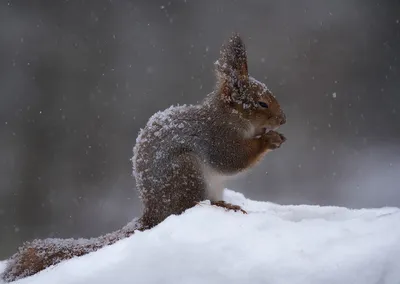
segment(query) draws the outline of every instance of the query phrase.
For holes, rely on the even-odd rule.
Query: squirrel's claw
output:
[[[235,205],[228,203],[224,201],[212,201],[211,204],[212,205],[224,208],[228,210],[232,210],[236,212],[239,211],[241,211],[243,214],[247,214],[248,213],[239,206],[240,205]]]

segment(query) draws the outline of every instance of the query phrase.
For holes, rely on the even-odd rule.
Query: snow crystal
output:
[[[150,230],[136,233],[132,236],[88,255],[66,261],[35,275],[15,282],[17,284],[80,284],[139,283],[143,284],[158,283],[259,283],[281,284],[285,283],[310,284],[352,284],[356,283],[369,284],[399,284],[400,275],[400,229],[397,225],[400,221],[400,209],[391,208],[351,210],[346,208],[299,205],[283,206],[271,203],[248,200],[241,194],[225,190],[225,200],[243,207],[249,213],[246,215],[211,206],[206,201],[178,216],[171,216],[158,226]]]

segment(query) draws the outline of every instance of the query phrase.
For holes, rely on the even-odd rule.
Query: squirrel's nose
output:
[[[286,123],[286,115],[282,113],[281,118],[280,125],[282,125]]]

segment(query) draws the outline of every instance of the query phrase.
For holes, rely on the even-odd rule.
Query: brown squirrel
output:
[[[239,206],[222,203],[223,181],[251,167],[267,152],[278,148],[285,141],[285,137],[274,130],[286,122],[285,115],[276,99],[264,84],[249,76],[245,46],[239,35],[234,34],[222,48],[220,58],[216,63],[217,84],[215,90],[207,96],[200,105],[175,106],[153,115],[138,136],[134,150],[133,167],[137,187],[144,206],[144,212],[139,221],[143,227],[151,228],[173,214],[179,214],[203,200],[208,198],[213,204],[239,210]]]
[[[244,212],[239,206],[226,203],[222,200],[225,180],[252,167],[266,152],[279,148],[286,138],[274,130],[286,122],[285,115],[276,99],[264,84],[248,75],[247,57],[244,43],[238,34],[234,34],[222,47],[220,58],[215,64],[217,81],[215,89],[198,105],[173,106],[164,111],[154,114],[139,134],[133,152],[133,170],[139,195],[144,205],[143,215],[122,229],[110,234],[89,240],[59,239],[36,240],[24,244],[10,260],[3,276],[4,280],[11,281],[34,274],[63,260],[82,255],[113,243],[134,233],[135,230],[145,230],[155,226],[171,215],[180,214],[203,200],[209,199],[213,205]]]

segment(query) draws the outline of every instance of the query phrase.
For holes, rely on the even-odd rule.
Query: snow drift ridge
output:
[[[240,205],[250,214],[245,215],[210,206],[205,203],[188,210],[180,216],[171,216],[155,228],[142,232],[138,232],[126,239],[87,255],[66,261],[32,276],[13,282],[20,284],[84,284],[164,283],[268,283],[272,284],[295,283],[331,283],[396,284],[400,283],[400,212],[398,208],[365,209],[355,210],[339,207],[301,206],[283,206],[271,203],[247,200],[241,193],[225,190],[225,201]]]

